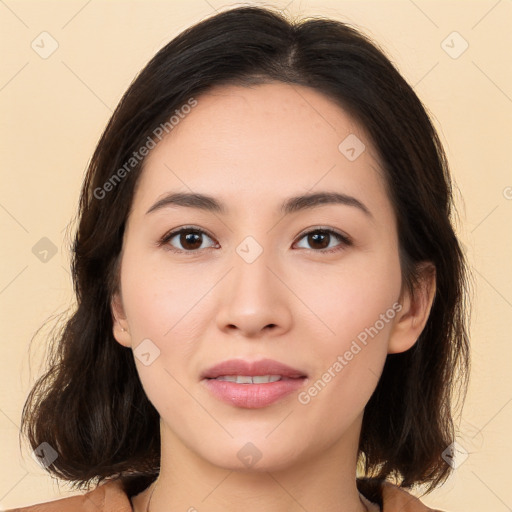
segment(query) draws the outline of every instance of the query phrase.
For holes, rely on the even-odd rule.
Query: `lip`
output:
[[[237,407],[252,409],[266,407],[284,398],[304,386],[308,379],[304,372],[274,360],[266,359],[258,361],[247,361],[239,359],[232,359],[216,365],[204,371],[201,375],[202,382],[213,396],[224,402]],[[226,375],[243,375],[247,376],[270,375],[280,375],[283,380],[259,384],[241,384],[225,381],[214,380],[218,377]]]
[[[230,359],[222,362],[209,368],[202,372],[201,379],[214,379],[220,376],[231,375],[259,376],[264,375],[280,375],[287,378],[296,378],[307,377],[306,373],[300,370],[271,359],[264,359],[257,361],[248,361],[241,359]]]

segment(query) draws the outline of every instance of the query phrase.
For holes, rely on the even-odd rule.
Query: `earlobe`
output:
[[[420,265],[419,269],[420,273],[416,287],[412,294],[408,291],[404,292],[401,311],[396,317],[394,326],[390,336],[388,347],[388,353],[398,353],[403,352],[411,348],[416,342],[424,329],[429,317],[432,306],[434,301],[436,289],[436,273],[434,265],[429,262]]]
[[[111,299],[111,310],[113,325],[113,335],[117,342],[126,347],[131,347],[131,337],[126,317],[120,296],[118,292],[116,292]]]

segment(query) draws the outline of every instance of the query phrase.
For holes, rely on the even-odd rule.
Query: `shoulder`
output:
[[[357,479],[358,489],[365,498],[379,508],[381,512],[442,512],[444,511],[431,509],[422,503],[419,499],[400,487],[382,479],[365,477]]]
[[[381,486],[382,501],[383,507],[383,512],[393,512],[397,511],[404,512],[444,512],[442,511],[432,509],[426,506],[416,497],[395,485],[384,481]]]
[[[93,490],[81,495],[58,499],[48,502],[20,508],[11,509],[4,512],[66,512],[70,511],[77,512],[133,512],[131,504],[127,495],[124,491],[120,482],[116,480],[112,480],[100,485]]]

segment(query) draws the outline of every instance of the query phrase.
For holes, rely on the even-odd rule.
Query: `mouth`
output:
[[[208,378],[208,380],[213,380],[231,382],[239,384],[264,384],[286,380],[290,380],[303,378],[305,377],[294,377],[294,378],[278,375],[263,375],[259,376],[239,375],[223,375],[215,378]]]
[[[308,375],[303,371],[275,360],[267,359],[256,361],[249,361],[241,359],[232,359],[224,361],[209,368],[202,372],[201,379],[219,379],[242,384],[264,383],[290,379],[304,378]]]
[[[306,373],[300,370],[276,361],[267,359],[254,362],[239,360],[225,361],[205,371],[201,375],[202,382],[214,397],[230,405],[241,408],[254,409],[266,407],[290,395],[304,386],[308,379]]]

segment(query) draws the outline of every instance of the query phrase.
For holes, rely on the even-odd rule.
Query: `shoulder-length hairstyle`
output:
[[[34,449],[46,441],[59,455],[47,471],[79,488],[111,478],[121,478],[129,496],[138,493],[157,477],[160,465],[159,415],[142,390],[132,352],[114,340],[111,299],[119,284],[119,267],[124,229],[144,159],[139,150],[159,141],[157,127],[169,126],[169,119],[202,93],[216,85],[253,85],[278,82],[311,87],[342,107],[366,130],[377,152],[397,221],[403,286],[414,292],[421,262],[432,262],[436,270],[436,293],[427,323],[414,346],[406,352],[388,355],[380,380],[365,409],[359,447],[360,462],[366,479],[360,479],[359,486],[389,478],[405,488],[424,483],[429,491],[444,481],[452,470],[441,454],[455,440],[454,397],[465,397],[469,369],[468,314],[468,266],[454,231],[452,187],[445,153],[431,120],[417,95],[377,45],[356,29],[340,21],[316,17],[291,22],[275,10],[246,6],[223,11],[185,30],[157,52],[125,92],[100,139],[90,163],[80,196],[77,230],[72,245],[72,274],[77,303],[69,319],[54,334],[48,370],[35,382],[22,411],[22,431]]]

